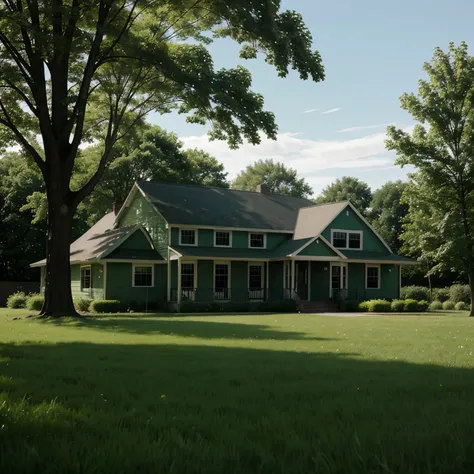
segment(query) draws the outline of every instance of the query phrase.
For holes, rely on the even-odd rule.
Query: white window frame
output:
[[[183,289],[188,289],[183,287],[182,281],[182,277],[183,273],[182,268],[183,265],[192,265],[193,267],[193,288],[192,298],[191,298],[194,302],[195,298],[195,293],[197,289],[197,287],[198,275],[197,277],[198,266],[196,261],[181,261],[181,270],[180,274],[181,280],[181,292],[183,292]]]
[[[152,288],[156,285],[154,285],[155,281],[154,279],[155,275],[155,271],[154,264],[147,264],[133,263],[132,266],[132,287],[137,288]],[[135,268],[137,267],[151,267],[152,271],[152,278],[151,285],[149,286],[135,285]]]
[[[339,250],[350,250],[359,251],[363,250],[363,231],[361,230],[338,229],[331,229],[331,245],[335,248]],[[346,233],[346,246],[344,247],[336,247],[334,244],[334,233],[335,233],[338,232]],[[350,233],[355,234],[359,234],[360,236],[360,248],[356,249],[357,248],[349,248],[349,235]]]
[[[80,267],[80,273],[79,278],[80,276],[80,292],[85,292],[90,293],[92,290],[92,270],[91,265],[83,265],[81,266]],[[90,284],[89,282],[90,286],[89,288],[83,288],[82,283],[82,270],[84,269],[89,269],[90,277],[89,276]]]
[[[333,273],[333,268],[335,267],[339,267],[341,268],[340,279],[340,289],[338,290],[348,290],[349,282],[349,267],[348,263],[336,262],[331,262],[330,264],[329,287],[329,296],[332,297],[333,295],[332,279]],[[346,268],[346,282],[345,288],[343,288],[344,274],[343,266],[344,267]]]
[[[251,249],[261,250],[267,248],[267,233],[261,232],[249,232],[248,235],[248,248]],[[263,247],[252,247],[251,244],[251,235],[254,234],[259,234],[263,235]]]
[[[262,301],[264,300],[265,290],[265,263],[263,262],[256,262],[250,261],[249,263],[248,261],[247,276],[247,286],[250,296],[250,268],[251,266],[260,267],[261,269],[261,278],[259,291],[260,293],[260,297],[253,300],[254,301]],[[254,292],[257,290],[253,290]]]
[[[226,301],[230,301],[231,299],[231,294],[230,296],[231,288],[231,262],[229,261],[224,261],[214,260],[213,271],[213,287],[214,299],[217,301],[225,302]],[[228,276],[227,293],[230,297],[227,299],[216,299],[215,296],[217,294],[216,281],[216,265],[227,265],[228,269]]]
[[[214,247],[228,248],[232,247],[232,243],[233,235],[232,231],[222,230],[214,230]],[[216,241],[218,232],[223,233],[228,233],[229,235],[229,245],[217,245]]]
[[[182,246],[197,246],[198,244],[198,229],[188,228],[179,228],[179,245]],[[195,238],[194,240],[194,244],[182,243],[182,231],[194,231]]]
[[[381,265],[379,264],[366,264],[365,267],[365,289],[368,290],[377,290],[381,288]],[[377,287],[375,288],[373,287],[369,288],[367,284],[368,278],[368,268],[377,268],[378,270],[378,278]]]

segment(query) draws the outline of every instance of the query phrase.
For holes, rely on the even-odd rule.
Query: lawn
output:
[[[28,314],[24,311],[0,310],[0,472],[5,473],[270,473],[454,473],[474,473],[474,320],[465,313],[407,316],[372,316],[344,317],[304,315],[262,315],[159,317],[121,316],[67,320],[18,319]]]

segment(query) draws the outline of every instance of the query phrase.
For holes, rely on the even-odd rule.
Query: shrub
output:
[[[462,302],[470,302],[471,298],[470,290],[469,285],[455,284],[450,287],[450,300],[455,303]]]
[[[79,298],[74,298],[74,304],[77,310],[81,312],[87,312],[90,310],[90,306],[92,301],[93,300],[87,297],[77,297]]]
[[[429,311],[435,311],[443,309],[443,303],[440,301],[433,301],[429,306]]]
[[[425,287],[411,285],[413,286],[408,286],[401,288],[401,293],[400,298],[405,300],[410,299],[418,301],[426,300],[430,299],[429,289]]]
[[[38,294],[33,294],[28,297],[27,302],[27,308],[32,311],[41,311],[42,308],[44,303],[44,297]]]
[[[418,302],[417,300],[413,299],[406,299],[405,302],[404,312],[415,312],[419,311]]]
[[[453,301],[449,300],[444,302],[443,303],[443,310],[454,310],[455,307],[455,303]]]
[[[122,306],[119,300],[93,300],[90,306],[91,311],[98,313],[115,313],[120,312]]]
[[[390,312],[391,310],[391,303],[388,301],[380,299],[369,300],[369,312]]]
[[[419,313],[420,312],[426,312],[428,309],[430,305],[431,304],[427,301],[423,300],[417,303]]]
[[[258,306],[258,311],[263,312],[287,313],[296,312],[296,301],[288,299],[280,300],[263,302]]]
[[[343,300],[340,305],[341,311],[350,312],[355,312],[359,311],[359,302],[356,300]]]
[[[393,300],[391,304],[391,311],[394,312],[403,312],[405,309],[405,301],[403,300]]]
[[[11,309],[14,309],[25,308],[27,303],[27,297],[24,292],[16,292],[14,293],[8,297],[7,302],[7,307]]]
[[[368,312],[369,310],[369,301],[364,301],[359,304],[359,311],[364,312]]]
[[[459,302],[455,304],[455,310],[460,311],[466,311],[470,309],[468,304],[464,302]]]
[[[441,302],[441,303],[450,299],[450,288],[437,288],[433,289],[433,299],[438,301]]]

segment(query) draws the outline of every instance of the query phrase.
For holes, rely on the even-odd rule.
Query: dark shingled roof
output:
[[[268,194],[219,188],[213,188],[201,186],[140,181],[136,184],[146,196],[156,207],[170,225],[191,225],[257,229],[264,229],[280,231],[294,231],[299,209],[314,204],[310,201],[305,199],[274,194]]]

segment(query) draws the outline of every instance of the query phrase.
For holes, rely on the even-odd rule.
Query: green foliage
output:
[[[450,288],[450,297],[449,299],[455,303],[460,302],[470,302],[471,298],[470,288],[469,285],[454,284]]]
[[[340,307],[341,311],[346,312],[355,312],[359,311],[359,301],[355,300],[342,300],[340,304]]]
[[[413,299],[406,299],[404,300],[405,302],[404,311],[407,312],[418,312],[419,308],[418,303],[418,301]]]
[[[455,306],[455,303],[452,301],[448,300],[442,303],[443,309],[444,310],[454,310]]]
[[[364,301],[359,304],[359,311],[362,312],[367,312],[369,311],[369,307],[370,301]]]
[[[29,310],[36,311],[41,311],[42,308],[44,303],[44,297],[38,294],[33,294],[28,296],[27,301],[27,305],[26,305]]]
[[[269,301],[263,302],[258,305],[258,311],[263,312],[288,313],[292,313],[296,312],[296,301],[289,299],[285,299],[283,300]]]
[[[262,184],[266,184],[272,194],[273,193],[297,197],[309,197],[313,192],[312,188],[306,182],[304,178],[298,178],[297,171],[293,169],[286,167],[283,163],[275,162],[271,159],[257,161],[253,164],[247,166],[245,170],[240,172],[232,184],[233,189],[252,191],[256,190],[257,185]]]
[[[429,306],[429,311],[435,311],[442,310],[443,308],[443,303],[440,301],[434,300],[436,301],[432,301]]]
[[[417,305],[418,307],[418,311],[421,312],[426,312],[428,309],[430,305],[431,304],[427,301],[423,300],[422,301],[418,301]]]
[[[401,299],[411,299],[419,301],[424,300],[430,300],[429,289],[425,287],[417,286],[407,286],[401,288]]]
[[[388,301],[381,299],[376,299],[368,301],[368,306],[369,312],[390,312],[391,310],[391,303]]]
[[[391,303],[391,311],[394,312],[403,312],[405,309],[405,301],[403,300],[393,300]]]
[[[207,303],[203,302],[185,301],[181,302],[179,307],[180,313],[192,313],[196,312],[203,313],[233,313],[257,311],[259,312],[286,313],[296,312],[296,302],[293,300],[277,300],[258,303],[242,302],[235,302],[221,303],[215,302]]]
[[[343,201],[350,201],[355,206],[357,210],[363,214],[366,214],[372,199],[372,194],[369,185],[357,178],[344,176],[340,179],[338,179],[333,183],[325,188],[315,201],[317,204],[338,202]]]
[[[433,291],[433,299],[442,303],[450,299],[450,288],[434,288]]]
[[[90,305],[90,310],[95,313],[119,313],[122,309],[122,305],[120,301],[116,300],[93,300]]]
[[[11,309],[26,308],[27,300],[28,298],[24,292],[19,291],[14,293],[7,298],[7,307]]]
[[[85,297],[75,297],[73,301],[75,306],[78,311],[83,312],[89,312],[90,306],[93,300],[91,298]]]
[[[454,309],[458,311],[466,311],[470,309],[470,305],[464,302],[460,301],[455,304],[455,308]]]

